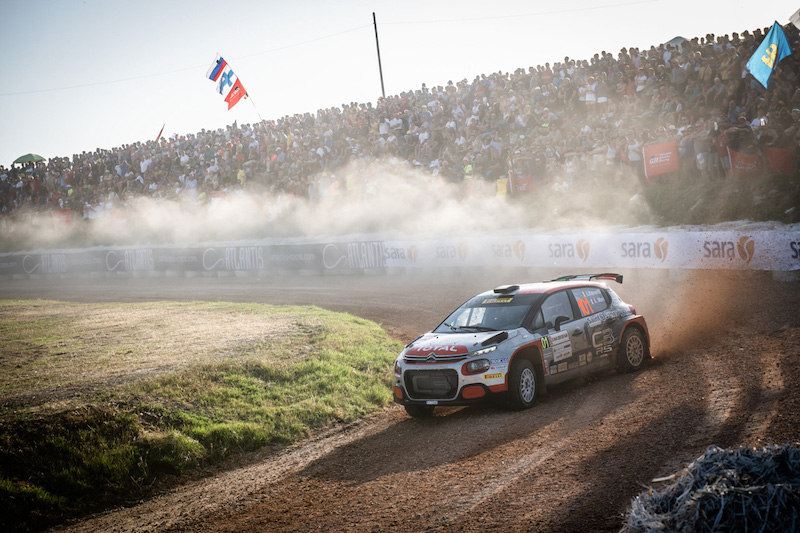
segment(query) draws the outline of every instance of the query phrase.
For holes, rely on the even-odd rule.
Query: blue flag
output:
[[[767,87],[769,78],[779,62],[785,57],[791,54],[790,46],[782,28],[776,21],[766,36],[746,65],[751,74],[766,88]]]

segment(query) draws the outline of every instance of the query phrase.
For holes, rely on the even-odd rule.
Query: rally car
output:
[[[466,405],[496,395],[503,395],[510,408],[527,410],[547,387],[573,378],[582,373],[608,368],[629,371],[639,370],[650,357],[648,328],[644,317],[636,313],[634,307],[623,302],[603,281],[622,283],[622,275],[605,273],[567,276],[545,282],[501,286],[473,297],[454,311],[436,328],[408,344],[394,362],[393,398],[413,417],[430,416],[436,406]]]

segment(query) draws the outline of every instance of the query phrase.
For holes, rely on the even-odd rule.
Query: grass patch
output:
[[[0,518],[0,526],[9,529],[43,527],[64,519],[149,494],[152,490],[175,482],[203,466],[215,464],[236,454],[271,445],[294,443],[320,428],[357,419],[391,402],[389,365],[401,347],[376,324],[362,319],[315,308],[219,303],[90,304],[8,301],[0,303],[0,329],[3,333],[0,391],[0,503],[6,511]]]

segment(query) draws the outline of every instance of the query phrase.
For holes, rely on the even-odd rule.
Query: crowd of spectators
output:
[[[647,143],[677,140],[684,178],[713,180],[729,177],[724,150],[726,143],[744,153],[756,153],[766,145],[791,149],[796,172],[800,154],[800,39],[794,25],[784,27],[793,55],[781,61],[766,90],[744,67],[767,30],[681,40],[644,49],[622,48],[616,55],[603,51],[584,61],[570,58],[509,73],[501,72],[400,93],[365,104],[353,103],[305,114],[145,142],[0,169],[0,214],[6,215],[25,205],[39,210],[68,209],[91,218],[142,197],[172,199],[193,204],[209,202],[216,195],[248,190],[290,194],[315,200],[364,186],[349,165],[355,160],[386,160],[463,186],[460,190],[519,195],[547,186],[570,187],[590,180],[613,187],[626,187],[643,177],[642,147]]]

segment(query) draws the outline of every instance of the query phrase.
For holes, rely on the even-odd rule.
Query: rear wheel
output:
[[[432,416],[434,410],[434,406],[420,405],[408,405],[408,404],[404,406],[407,414],[414,418],[427,418]]]
[[[534,403],[539,392],[539,388],[541,383],[538,373],[530,361],[524,359],[515,363],[510,370],[508,381],[509,389],[509,405],[512,409],[521,410],[530,408]]]
[[[623,336],[620,347],[619,356],[619,369],[626,372],[636,371],[644,365],[647,354],[647,348],[645,339],[641,331],[635,328],[629,328]]]

